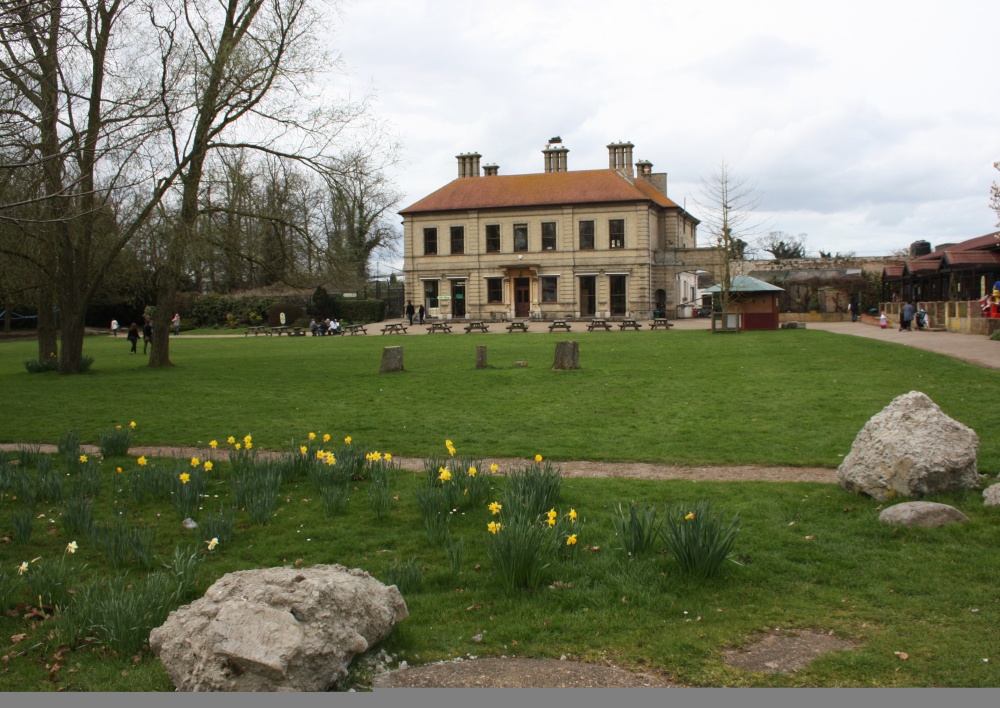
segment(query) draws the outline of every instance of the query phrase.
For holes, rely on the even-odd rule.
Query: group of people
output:
[[[414,317],[418,317],[420,326],[424,324],[425,314],[425,309],[422,303],[418,308],[415,309],[411,301],[408,301],[404,311],[409,321],[409,325],[413,325],[414,321]]]
[[[145,316],[142,328],[142,336],[144,344],[144,349],[143,353],[146,354],[149,346],[151,346],[153,337],[153,328],[151,318]],[[139,326],[133,321],[128,329],[126,337],[131,345],[130,354],[136,354],[139,337]],[[180,314],[176,312],[171,321],[171,325],[174,330],[175,336],[179,335],[180,327]],[[113,336],[117,337],[117,332],[121,328],[117,319],[112,319],[110,327]]]
[[[314,319],[310,322],[310,331],[313,336],[321,336],[342,334],[341,323],[335,318],[332,319],[328,318],[319,322]]]
[[[923,330],[927,323],[927,314],[925,310],[921,309],[917,309],[915,302],[911,301],[904,303],[900,310],[900,316],[899,331],[912,331],[912,325],[915,320],[918,330]],[[886,315],[883,311],[880,316],[880,328],[887,329],[889,322]]]

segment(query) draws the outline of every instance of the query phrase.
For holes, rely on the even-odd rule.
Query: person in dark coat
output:
[[[153,332],[152,324],[150,319],[146,318],[144,322],[143,329],[144,354],[148,353],[146,348],[152,344]]]
[[[410,325],[412,326],[415,313],[416,312],[414,306],[412,305],[412,301],[408,301],[405,310],[405,314],[407,317]]]
[[[425,307],[421,304],[418,309],[419,324],[422,325],[424,324],[425,312]],[[411,323],[412,325],[412,320]]]
[[[131,344],[131,354],[135,354],[137,350],[137,344],[139,337],[139,333],[137,325],[133,322],[130,326],[127,335],[127,339]]]

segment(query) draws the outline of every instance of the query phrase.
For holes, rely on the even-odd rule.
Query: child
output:
[[[886,329],[888,325],[888,320],[885,313],[883,311],[880,316],[879,324],[881,329]]]

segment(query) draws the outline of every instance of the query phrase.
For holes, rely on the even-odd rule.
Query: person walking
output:
[[[175,336],[179,336],[180,326],[180,317],[179,313],[175,313],[171,323],[174,329]]]
[[[412,306],[412,301],[408,301],[405,310],[405,314],[408,319],[409,325],[412,326],[415,313],[415,309],[413,305]]]
[[[904,303],[901,309],[900,331],[912,331],[911,328],[912,321],[914,317],[916,309],[912,301]]]
[[[153,332],[152,324],[150,319],[146,318],[144,322],[143,329],[144,354],[148,353],[146,348],[152,344]]]
[[[418,309],[419,324],[422,325],[424,324],[425,312],[425,307],[421,304]],[[411,323],[412,325],[412,320]]]
[[[888,327],[888,319],[885,313],[883,311],[880,316],[879,322],[880,328],[884,330]]]
[[[859,304],[856,297],[852,297],[848,307],[851,317],[851,322],[857,322],[859,315]]]
[[[139,333],[138,328],[135,322],[132,322],[127,333],[127,339],[131,344],[131,349],[130,354],[135,354],[137,350],[137,344],[139,337]]]
[[[114,337],[116,337],[118,331],[120,327],[117,319],[112,319],[111,323],[110,328]]]

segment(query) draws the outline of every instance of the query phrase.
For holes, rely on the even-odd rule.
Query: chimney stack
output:
[[[623,143],[613,143],[608,145],[609,155],[609,168],[616,170],[630,178],[634,177],[632,158],[632,150],[635,146],[628,141]]]
[[[568,171],[567,160],[568,149],[562,146],[552,147],[553,143],[550,142],[546,149],[542,150],[544,157],[544,169],[545,173],[556,172],[564,172]]]
[[[499,168],[496,164],[491,163],[483,166],[484,175],[488,177],[493,176],[497,176]]]
[[[480,173],[480,162],[481,154],[477,153],[464,153],[456,156],[458,163],[458,178],[478,177]]]

